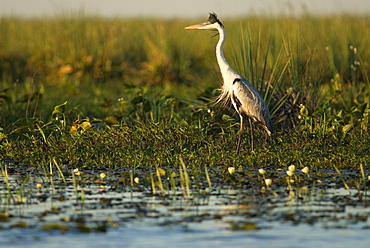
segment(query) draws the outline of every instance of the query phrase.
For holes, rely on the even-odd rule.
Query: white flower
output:
[[[301,171],[306,174],[310,173],[309,172],[309,168],[308,167],[304,167]]]
[[[289,170],[285,173],[290,177],[292,177],[294,173],[291,171]]]
[[[232,174],[235,172],[235,167],[228,167],[228,171],[231,175]]]
[[[267,187],[271,186],[272,182],[272,180],[270,179],[265,179],[265,182],[266,186],[269,186]]]
[[[259,169],[259,173],[262,175],[263,175],[267,172],[263,169]]]
[[[294,172],[295,170],[295,166],[294,165],[290,165],[288,168],[289,171]]]

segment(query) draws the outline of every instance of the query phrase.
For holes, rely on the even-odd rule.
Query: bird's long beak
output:
[[[206,26],[210,24],[206,22],[204,23],[202,23],[189,26],[185,27],[185,29],[201,29]]]

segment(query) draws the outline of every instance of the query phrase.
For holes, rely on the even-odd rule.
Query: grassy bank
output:
[[[213,38],[214,32],[184,30],[184,26],[204,20],[103,19],[92,17],[74,16],[55,19],[32,19],[0,18],[0,63],[0,136],[2,160],[31,164],[47,164],[51,161],[72,166],[103,165],[112,168],[119,166],[174,166],[182,156],[188,166],[287,166],[292,163],[316,168],[336,166],[357,168],[361,164],[368,167],[369,155],[369,105],[370,83],[368,77],[370,70],[368,63],[370,40],[369,33],[370,19],[366,17],[342,16],[322,18],[305,17],[297,18],[268,18],[222,19],[226,27],[227,39],[224,49],[231,66],[244,75],[262,92],[271,111],[278,135],[275,141],[267,140],[262,130],[258,130],[256,152],[249,151],[249,136],[245,134],[242,154],[236,156],[235,147],[239,120],[231,108],[212,104],[221,81],[214,53],[217,37]]]

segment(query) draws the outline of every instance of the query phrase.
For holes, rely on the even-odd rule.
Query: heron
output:
[[[226,35],[224,27],[222,23],[214,12],[211,12],[207,21],[203,23],[193,25],[185,27],[185,29],[213,30],[217,30],[219,35],[219,40],[216,46],[216,57],[223,80],[223,85],[221,89],[221,93],[218,99],[218,102],[222,100],[226,102],[230,100],[240,119],[240,124],[239,137],[237,143],[237,153],[239,153],[240,148],[244,122],[244,117],[249,120],[251,139],[251,150],[254,151],[254,134],[252,121],[261,125],[269,136],[274,135],[274,127],[271,119],[270,114],[265,102],[262,97],[249,81],[232,69],[226,60],[222,49]]]

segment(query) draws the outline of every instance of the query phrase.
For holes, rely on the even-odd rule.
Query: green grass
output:
[[[370,24],[369,17],[345,16],[323,17],[222,19],[226,27],[227,39],[224,49],[230,65],[252,82],[265,98],[271,111],[278,135],[275,140],[268,140],[262,130],[257,128],[255,152],[249,150],[249,136],[245,134],[241,154],[237,155],[235,149],[238,126],[237,116],[231,108],[212,104],[221,81],[214,53],[217,37],[213,38],[214,32],[183,30],[186,26],[203,20],[106,19],[82,16],[73,16],[54,19],[20,19],[4,17],[0,19],[0,30],[3,37],[0,41],[0,153],[2,161],[46,165],[52,163],[74,167],[85,166],[104,166],[111,169],[124,166],[130,168],[180,165],[181,160],[187,167],[212,167],[284,167],[293,163],[316,168],[368,167],[369,155],[369,106],[370,83],[368,77],[370,70],[366,59],[370,57],[368,32]]]

